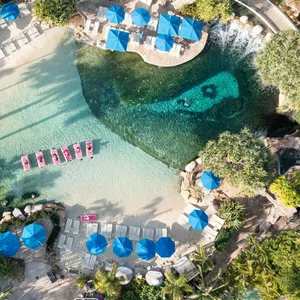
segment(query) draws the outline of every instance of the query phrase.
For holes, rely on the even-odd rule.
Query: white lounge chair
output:
[[[21,34],[21,35],[15,38],[15,40],[20,47],[21,47],[28,43],[29,42],[27,38],[24,34]]]
[[[0,60],[6,57],[5,56],[5,55],[2,49],[0,47]]]
[[[87,236],[91,235],[92,231],[93,224],[91,223],[87,223],[86,228],[86,236]]]
[[[155,231],[155,239],[158,240],[161,236],[162,238],[162,228],[156,228]]]
[[[100,24],[98,21],[95,21],[94,26],[93,24],[93,29],[92,33],[93,35],[97,35],[98,33],[99,28]]]
[[[221,218],[214,214],[213,215],[209,217],[209,224],[216,230],[220,230],[223,226],[225,222],[225,220],[221,219]]]
[[[91,255],[90,260],[88,266],[89,269],[94,270],[96,259],[97,261],[97,256],[93,255]]]
[[[115,233],[115,237],[118,237],[122,236],[121,233],[122,226],[118,224],[117,223]]]
[[[158,30],[157,29],[158,23],[158,19],[156,18],[151,18],[147,26],[147,29],[154,31]]]
[[[202,208],[193,205],[193,204],[190,203],[185,207],[184,212],[186,215],[189,215],[192,211],[201,209]]]
[[[202,230],[201,234],[207,238],[211,241],[214,241],[216,237],[218,234],[218,232],[213,229],[209,226],[207,226]]]
[[[92,223],[92,230],[91,234],[99,232],[98,231],[98,223]]]
[[[86,253],[84,257],[83,264],[83,268],[89,268],[89,264],[91,256],[89,253]]]
[[[181,213],[178,219],[177,223],[186,229],[189,230],[191,226],[190,225],[188,222],[188,218],[185,214]]]
[[[91,19],[87,19],[86,23],[85,24],[84,31],[85,33],[89,33],[90,31],[91,23]]]
[[[39,32],[36,27],[36,26],[33,25],[33,26],[28,29],[27,33],[31,39],[33,39],[41,34]]]
[[[144,43],[144,47],[147,49],[153,49],[152,44],[153,44],[152,40],[155,39],[151,36],[147,36],[145,41]]]
[[[71,251],[73,243],[73,239],[74,241],[73,237],[68,237],[67,240],[66,246],[66,250],[67,250]]]
[[[143,231],[143,238],[144,238],[148,239],[153,240],[154,236],[154,229],[144,228]]]
[[[131,14],[130,14],[126,12],[125,11],[125,16],[123,21],[122,24],[126,24],[125,25],[130,27],[131,26],[133,25],[132,21]]]
[[[62,234],[61,235],[59,239],[58,246],[59,249],[64,249],[65,247],[65,245],[66,235]]]
[[[133,32],[131,33],[130,34],[130,42],[135,45],[139,45],[140,43],[140,38],[141,34],[138,32]]]
[[[73,220],[68,218],[66,223],[65,230],[66,233],[70,233]]]
[[[111,223],[107,224],[107,228],[106,237],[110,239],[112,238],[113,224],[109,224]]]
[[[24,3],[20,3],[18,6],[18,7],[20,11],[21,16],[24,17],[29,16],[31,13],[28,8],[26,4]]]
[[[103,6],[99,6],[97,14],[96,18],[97,16],[97,19],[99,19],[103,17],[103,11],[104,7]]]
[[[122,225],[121,234],[121,236],[127,236],[127,226]]]
[[[101,234],[105,236],[106,238],[107,232],[107,223],[101,223]]]
[[[80,222],[79,220],[74,220],[74,225],[73,234],[79,234]]]
[[[174,44],[170,51],[170,54],[174,56],[179,57],[181,53],[182,45],[177,43],[174,43]]]
[[[167,228],[162,228],[162,237],[167,237],[168,235],[168,233]]]
[[[40,28],[41,28],[43,32],[49,29],[50,27],[50,26],[47,22],[43,21],[40,23]]]
[[[5,20],[1,17],[0,18],[0,30],[6,28],[8,25]]]
[[[139,227],[131,226],[130,225],[129,235],[129,239],[136,241],[139,241],[140,237],[140,233],[141,229]]]

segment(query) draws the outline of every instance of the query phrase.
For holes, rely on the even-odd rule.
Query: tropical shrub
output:
[[[0,233],[3,233],[7,231],[9,226],[7,223],[3,223],[1,224],[0,225]]]
[[[81,276],[80,274],[76,280],[76,285],[81,288],[83,288],[88,280],[92,279],[91,278],[90,276],[83,274],[81,274]]]
[[[245,209],[244,205],[243,205],[237,201],[231,200],[224,200],[226,201],[222,202],[219,208],[218,212],[220,217],[225,220],[225,226],[234,230],[240,229],[239,228],[243,225],[245,221],[244,219]]]
[[[263,187],[270,182],[272,175],[273,161],[272,156],[268,148],[266,148],[262,140],[248,129],[244,128],[239,134],[233,134],[226,131],[220,135],[218,141],[209,141],[206,145],[203,151],[199,154],[203,160],[205,169],[210,170],[217,175],[225,179],[234,186],[240,186],[249,190]]]
[[[196,3],[185,5],[182,7],[180,11],[183,15],[199,19],[205,22],[208,22],[212,20],[217,17],[221,17],[220,18],[222,22],[226,23],[228,18],[233,12],[232,8],[233,2],[232,0],[197,0]]]
[[[226,276],[229,280],[232,287],[238,291],[255,290],[259,291],[259,295],[265,300],[277,299],[282,296],[291,299],[299,299],[300,295],[299,275],[300,271],[300,237],[297,233],[290,231],[285,231],[273,238],[269,238],[260,243],[251,237],[248,248],[244,249],[233,263]]]
[[[278,196],[282,204],[287,207],[292,207],[294,208],[300,205],[300,173],[293,172],[292,177],[288,179],[287,177],[283,176],[276,178],[274,182],[270,185],[270,191]]]
[[[4,257],[0,255],[0,278],[3,279],[8,279],[10,278],[15,279],[19,279],[23,277],[24,275],[25,269],[25,265],[23,260],[20,260],[12,258],[4,258]]]
[[[7,300],[9,295],[11,295],[11,286],[9,286],[3,289],[0,289],[0,300]]]
[[[70,18],[76,10],[76,1],[74,0],[37,0],[33,8],[34,9],[34,13],[39,19],[43,20],[48,21],[56,25],[61,25],[66,24],[69,20]]]
[[[215,248],[219,251],[224,251],[222,250],[226,249],[228,241],[229,241],[235,231],[234,229],[230,228],[222,228],[219,233],[214,243]]]
[[[285,30],[275,34],[271,40],[263,48],[261,52],[257,54],[255,61],[259,73],[263,83],[267,85],[271,85],[279,87],[288,97],[295,109],[299,112],[300,110],[300,58],[299,54],[300,48],[300,32],[293,30]],[[299,115],[295,114],[299,121]]]

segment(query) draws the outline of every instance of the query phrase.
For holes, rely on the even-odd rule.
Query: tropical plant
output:
[[[9,295],[11,295],[11,286],[7,286],[6,288],[2,289],[0,289],[0,300],[7,300]]]
[[[23,277],[24,275],[25,267],[24,262],[25,261],[12,258],[4,258],[1,254],[0,257],[0,278],[5,279],[11,278],[15,279],[19,279]]]
[[[215,248],[219,251],[223,251],[227,246],[228,242],[232,236],[235,230],[232,228],[222,228],[218,234],[214,243]]]
[[[217,17],[220,17],[221,21],[225,23],[227,22],[228,18],[233,12],[232,8],[233,2],[232,0],[197,0],[196,3],[184,5],[181,9],[181,14],[188,16],[197,18],[204,21],[204,22],[208,22],[212,20]]]
[[[220,217],[225,220],[225,225],[227,228],[231,228],[235,230],[239,229],[243,225],[245,221],[244,217],[245,213],[245,209],[244,205],[243,205],[237,201],[231,200],[232,199],[228,199],[221,203],[221,204],[218,211]]]
[[[278,196],[282,204],[287,207],[292,207],[294,208],[300,205],[300,173],[293,172],[288,178],[285,176],[281,176],[275,179],[275,180],[270,186],[270,191]]]
[[[199,270],[201,275],[199,276],[203,276],[213,269],[214,265],[213,262],[208,256],[206,252],[202,246],[200,246],[195,252],[190,255],[190,259],[196,264]]]
[[[167,272],[165,273],[166,281],[165,279],[165,284],[162,288],[162,292],[164,296],[168,295],[171,299],[176,300],[180,300],[184,299],[185,296],[193,292],[193,291],[192,287],[188,284],[186,277],[182,274],[178,275],[171,272]]]
[[[263,141],[255,134],[245,127],[239,134],[233,134],[226,131],[220,135],[218,141],[209,141],[206,145],[203,151],[199,153],[204,163],[205,169],[211,170],[217,175],[227,180],[231,184],[235,186],[240,186],[249,191],[256,188],[261,188],[270,182],[272,177],[273,159],[269,149],[265,147]]]
[[[0,225],[0,233],[3,233],[7,231],[9,226],[7,223],[3,223],[1,224]]]
[[[37,0],[35,3],[34,8],[33,6],[35,16],[42,20],[48,21],[56,25],[61,25],[66,24],[69,20],[70,18],[76,10],[76,1],[74,0],[50,0],[52,1],[44,0]]]
[[[76,285],[81,288],[83,288],[88,280],[92,279],[91,278],[90,276],[83,274],[81,274],[81,276],[80,274],[76,280]]]
[[[264,84],[276,86],[280,88],[282,92],[286,94],[296,110],[300,111],[300,100],[299,96],[300,92],[300,58],[299,54],[300,48],[300,32],[293,30],[285,30],[275,34],[271,40],[263,48],[261,52],[257,54],[255,61],[261,78]]]
[[[111,270],[107,273],[104,271],[100,269],[97,272],[94,279],[94,284],[95,288],[99,293],[104,294],[105,297],[111,300],[114,300],[119,298],[121,291],[121,283],[123,279],[117,278],[116,279],[116,275],[118,264],[114,263]]]

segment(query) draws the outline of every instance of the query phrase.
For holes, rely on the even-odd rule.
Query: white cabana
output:
[[[147,282],[150,286],[158,286],[162,285],[164,279],[164,275],[160,272],[156,271],[148,271],[146,274],[145,278]]]

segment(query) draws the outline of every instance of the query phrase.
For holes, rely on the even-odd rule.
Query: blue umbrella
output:
[[[19,15],[20,12],[18,7],[15,3],[11,2],[8,2],[3,5],[1,9],[1,16],[4,20],[8,21],[12,21],[16,20]]]
[[[173,240],[172,242],[172,239],[168,237],[161,237],[156,243],[156,251],[160,257],[165,258],[170,257],[174,254],[175,250],[175,244]]]
[[[132,242],[126,237],[119,237],[115,239],[112,246],[113,250],[113,251],[117,256],[122,257],[128,257],[131,253],[133,250]]]
[[[155,45],[158,50],[163,51],[169,51],[173,46],[174,42],[173,38],[169,35],[165,35],[161,34],[156,36]]]
[[[213,171],[203,171],[201,176],[200,179],[201,182],[203,186],[204,187],[210,190],[212,190],[216,188],[220,185],[220,181],[221,181],[219,177],[215,176],[212,172]]]
[[[167,14],[161,14],[159,19],[158,30],[158,34],[172,35],[174,36],[178,35],[179,28],[180,22],[180,17],[176,16],[172,16]]]
[[[0,233],[0,254],[5,257],[10,257],[16,255],[21,245],[20,246],[20,242],[18,236],[10,232]]]
[[[155,257],[156,251],[156,247],[155,243],[151,240],[147,239],[142,239],[137,243],[136,250],[137,255],[141,258],[145,260],[149,260]]]
[[[106,16],[109,22],[114,24],[118,24],[122,22],[123,21],[125,16],[125,12],[122,7],[118,6],[111,6],[111,7],[107,9]]]
[[[107,246],[107,242],[105,237],[102,235],[97,233],[93,233],[95,234],[90,235],[87,240],[86,242],[86,246],[88,250],[91,254],[98,255],[105,252]]]
[[[189,214],[188,219],[189,223],[193,229],[198,230],[203,230],[208,224],[208,217],[206,213],[202,210],[194,210]]]
[[[132,14],[131,13],[132,22],[138,26],[142,27],[143,26],[147,25],[150,20],[150,14],[146,9],[142,8],[137,8],[139,9],[134,10]]]
[[[108,49],[117,51],[122,52],[126,52],[127,47],[129,39],[129,34],[128,32],[111,29],[109,29],[109,30],[106,43],[106,48]]]
[[[179,36],[183,38],[196,41],[200,40],[202,32],[203,24],[201,21],[196,20],[188,18],[183,18],[180,30]]]
[[[23,241],[25,246],[32,249],[36,249],[43,245],[46,240],[47,236],[43,226],[34,223],[29,225],[24,228],[22,233],[21,238]]]

